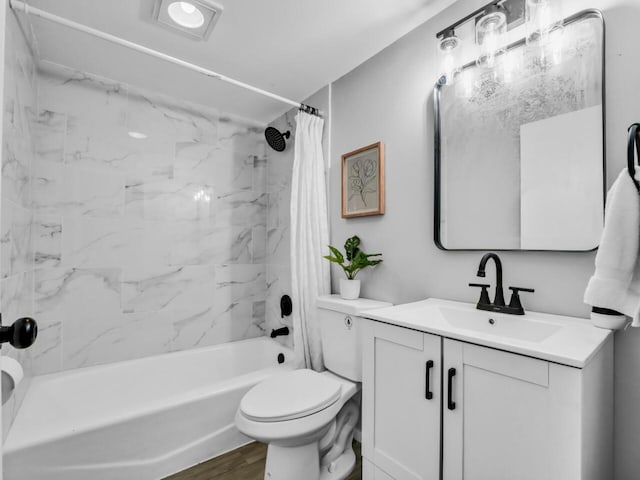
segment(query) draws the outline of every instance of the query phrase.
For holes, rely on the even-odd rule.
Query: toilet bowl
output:
[[[265,475],[265,480],[344,480],[355,466],[355,455],[352,448],[354,430],[359,420],[360,410],[359,405],[353,398],[360,388],[361,374],[361,356],[360,313],[365,310],[389,306],[389,303],[363,299],[347,301],[333,295],[319,298],[317,314],[320,325],[324,358],[328,370],[320,373],[309,369],[296,370],[272,377],[255,386],[244,396],[236,413],[235,422],[238,429],[246,435],[268,445]]]
[[[310,479],[340,479],[348,476],[356,460],[350,447],[355,426],[359,417],[359,410],[355,403],[348,403],[359,389],[359,385],[326,371],[321,373],[304,369],[279,375],[254,387],[242,400],[235,419],[237,428],[246,435],[268,445],[267,461],[265,478],[277,480]],[[320,468],[324,455],[332,449],[338,437],[346,428],[351,427],[351,432],[343,433],[342,444],[336,448],[341,452],[332,459],[325,459],[326,468]],[[346,418],[338,425],[343,410]]]

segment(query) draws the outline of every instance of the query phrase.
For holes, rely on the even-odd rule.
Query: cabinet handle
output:
[[[451,410],[455,410],[456,406],[456,404],[452,399],[452,382],[453,378],[456,374],[456,369],[451,367],[448,371],[448,409]]]
[[[430,372],[434,365],[434,361],[430,360],[426,362],[425,385],[425,397],[428,401],[433,399],[433,392],[430,391]]]

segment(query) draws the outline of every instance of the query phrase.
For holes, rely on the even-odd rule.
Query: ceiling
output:
[[[155,0],[27,0],[30,5],[210,69],[222,74],[297,101],[301,101],[354,68],[455,1],[451,0],[217,0],[225,9],[207,42],[196,41],[161,27],[151,20]],[[41,59],[212,107],[263,123],[269,122],[288,110],[290,106],[201,75],[188,70],[42,19],[31,17],[30,22],[35,33],[38,53]]]

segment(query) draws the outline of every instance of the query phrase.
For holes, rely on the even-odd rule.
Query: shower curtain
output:
[[[298,362],[301,366],[319,371],[324,369],[319,326],[315,306],[317,296],[330,293],[330,275],[329,262],[323,259],[323,255],[328,253],[327,246],[329,242],[324,157],[322,150],[322,136],[324,120],[320,117],[299,111],[296,117],[297,126],[295,140],[291,201],[291,262],[293,309],[294,348]]]

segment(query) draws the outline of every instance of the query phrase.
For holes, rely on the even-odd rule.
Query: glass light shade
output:
[[[496,6],[493,6],[488,8],[484,15],[476,22],[476,43],[480,48],[480,53],[476,61],[476,65],[490,68],[494,67],[496,62],[496,57],[506,51],[506,43],[507,21],[504,9]]]
[[[204,23],[205,19],[203,13],[193,4],[189,2],[178,1],[168,5],[168,13],[172,20],[182,27],[194,29],[200,28]]]
[[[525,15],[526,20],[525,24],[526,38],[527,44],[540,44],[544,45],[554,40],[563,29],[563,18],[562,5],[560,0],[526,0]]]
[[[438,56],[440,60],[440,75],[445,77],[447,84],[451,84],[457,75],[461,72],[462,62],[461,52],[462,50],[462,43],[452,30],[445,35],[438,41]]]

